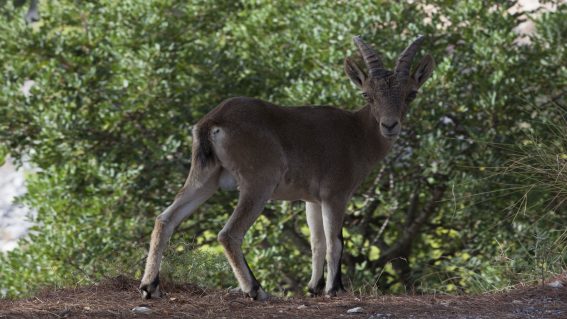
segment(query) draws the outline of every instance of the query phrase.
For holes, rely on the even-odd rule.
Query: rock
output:
[[[132,312],[139,314],[147,314],[151,313],[151,309],[147,307],[141,306],[137,307],[134,307],[132,310]]]
[[[563,282],[559,281],[560,280],[556,280],[550,283],[548,283],[548,286],[554,288],[560,288],[564,287],[564,286]]]
[[[298,309],[304,309],[308,307],[307,305],[301,305],[296,308]]]
[[[361,307],[354,307],[356,308],[352,308],[348,310],[347,309],[347,313],[363,313],[364,311],[365,310]]]

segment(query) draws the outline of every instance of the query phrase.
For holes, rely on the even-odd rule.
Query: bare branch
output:
[[[401,256],[406,257],[409,255],[413,241],[420,231],[422,227],[433,213],[438,209],[447,187],[446,183],[440,183],[433,187],[433,195],[430,201],[423,208],[408,226],[405,231],[391,247],[383,252],[378,260],[374,264],[379,267],[382,267],[393,259]]]

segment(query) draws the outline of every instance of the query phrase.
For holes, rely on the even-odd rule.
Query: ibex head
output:
[[[430,55],[426,55],[421,61],[419,65],[410,76],[410,69],[412,60],[424,40],[424,36],[419,36],[403,51],[398,60],[394,71],[386,70],[377,52],[363,41],[359,36],[355,36],[353,40],[366,64],[368,71],[368,75],[364,72],[349,58],[345,58],[345,71],[354,84],[358,86],[370,107],[373,115],[379,123],[381,134],[388,139],[396,139],[401,131],[401,122],[408,108],[409,103],[415,98],[418,90],[430,76],[435,66],[435,62]]]

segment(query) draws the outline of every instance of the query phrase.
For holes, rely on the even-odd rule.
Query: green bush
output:
[[[235,287],[238,285],[232,273],[230,266],[225,258],[221,247],[198,246],[194,243],[178,242],[173,242],[165,253],[166,257],[162,263],[160,271],[160,283],[190,283],[204,287]]]
[[[29,192],[19,200],[38,211],[37,227],[18,249],[0,258],[0,282],[6,294],[14,296],[46,284],[63,285],[96,281],[121,268],[139,277],[155,216],[168,205],[183,182],[190,166],[191,125],[224,99],[236,95],[256,96],[282,105],[329,104],[352,110],[364,103],[341,70],[344,56],[355,54],[351,36],[359,33],[379,50],[391,67],[399,53],[417,33],[428,36],[421,54],[431,53],[438,63],[435,73],[414,103],[399,144],[353,198],[345,225],[344,274],[355,290],[361,287],[395,293],[411,289],[451,292],[503,288],[528,277],[516,275],[541,270],[543,244],[563,241],[565,206],[552,210],[545,203],[555,195],[541,191],[541,200],[529,206],[520,217],[512,207],[520,196],[502,186],[518,180],[514,175],[494,174],[491,168],[506,165],[512,155],[504,145],[516,145],[525,139],[525,123],[531,123],[535,133],[541,127],[532,123],[552,118],[564,103],[566,72],[565,44],[567,5],[558,3],[556,10],[533,17],[538,33],[530,38],[531,45],[516,45],[515,29],[523,16],[507,12],[514,0],[491,5],[481,0],[454,3],[441,0],[409,3],[386,1],[328,2],[264,1],[65,1],[41,2],[42,21],[29,28],[8,1],[0,10],[0,147],[20,162],[24,157],[40,169],[28,178]],[[269,291],[302,290],[309,277],[309,249],[302,203],[271,203],[244,241],[250,264]],[[220,192],[199,209],[174,236],[173,242],[194,242],[196,247],[217,247],[216,236],[235,204],[234,195]],[[208,266],[202,276],[213,285],[230,285],[225,272]],[[26,79],[36,81],[28,97],[21,93],[20,88]],[[178,262],[202,258],[206,266],[217,260],[191,253]],[[565,257],[552,250],[560,258],[553,263],[563,265]],[[194,276],[181,277],[175,270],[174,278],[193,280]],[[562,143],[557,136],[541,136]],[[436,9],[426,14],[425,6]]]

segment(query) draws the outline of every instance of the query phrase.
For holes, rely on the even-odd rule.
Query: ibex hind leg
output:
[[[274,187],[264,187],[266,188],[246,189],[241,190],[238,203],[233,213],[224,227],[218,235],[218,240],[222,244],[226,256],[232,268],[234,274],[239,283],[241,290],[255,300],[265,300],[270,296],[263,290],[255,277],[244,256],[241,247],[243,240],[245,234],[259,216]]]
[[[156,219],[154,228],[151,237],[150,247],[145,269],[140,286],[140,290],[144,299],[148,299],[160,296],[159,285],[159,270],[163,254],[169,240],[175,229],[183,220],[191,215],[195,210],[199,206],[214,194],[218,188],[219,184],[219,177],[222,169],[219,165],[215,163],[204,169],[197,174],[191,171],[185,184],[176,197],[173,203],[161,214]]]

